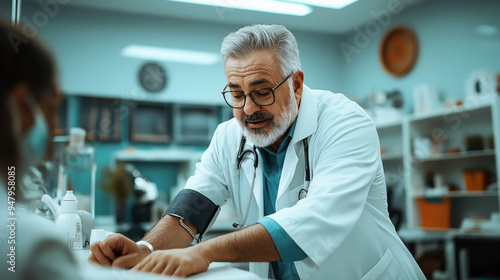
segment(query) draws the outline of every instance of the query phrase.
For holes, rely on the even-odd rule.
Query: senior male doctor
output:
[[[414,259],[399,238],[388,216],[384,174],[380,157],[378,137],[373,123],[362,108],[341,94],[311,89],[304,85],[296,39],[285,27],[276,25],[255,25],[245,27],[227,36],[223,41],[221,51],[227,82],[222,93],[227,104],[233,108],[235,118],[218,126],[209,147],[196,167],[195,173],[167,210],[164,216],[138,244],[120,235],[112,235],[102,242],[93,244],[90,261],[102,264],[182,277],[205,271],[211,262],[250,262],[250,270],[262,277],[283,279],[426,279]],[[233,203],[239,218],[235,226],[243,229],[187,247],[195,238],[198,242],[216,217],[220,206],[226,203]]]

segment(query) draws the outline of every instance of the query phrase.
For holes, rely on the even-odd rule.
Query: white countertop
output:
[[[77,251],[72,251],[80,266],[80,272],[84,280],[133,280],[137,279],[154,280],[181,279],[173,277],[165,276],[154,274],[140,272],[124,269],[114,269],[87,263],[87,259],[90,253],[90,250],[79,250]],[[236,279],[241,280],[262,280],[258,276],[250,272],[235,268],[226,263],[212,263],[206,272],[195,275],[186,278],[184,279],[211,280],[232,280]]]

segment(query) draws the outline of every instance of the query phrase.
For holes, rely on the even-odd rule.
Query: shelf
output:
[[[403,159],[403,155],[400,153],[388,153],[381,155],[382,162],[383,161],[401,161]]]
[[[454,192],[447,194],[447,196],[452,198],[455,197],[494,197],[498,196],[498,192],[495,190],[491,191],[474,191]]]
[[[459,159],[468,159],[480,157],[488,157],[495,156],[495,150],[489,149],[490,150],[471,151],[458,153],[456,154],[440,154],[434,155],[431,157],[423,159],[418,159],[412,158],[412,163],[420,163],[438,161],[456,160]]]
[[[443,118],[443,116],[461,114],[468,113],[468,112],[484,110],[489,110],[492,106],[492,104],[488,103],[486,104],[482,104],[478,106],[470,107],[463,107],[459,109],[445,110],[443,110],[432,112],[427,113],[419,115],[413,115],[409,117],[409,121],[412,122],[423,121],[423,120],[427,121],[432,119]]]
[[[458,229],[452,229],[442,230],[444,229],[436,230],[428,230],[420,228],[403,228],[398,231],[398,234],[404,242],[415,242],[428,241],[441,240],[453,237],[454,234],[458,233]]]
[[[443,198],[447,197],[452,198],[460,198],[481,197],[494,197],[498,196],[498,194],[497,190],[492,190],[488,191],[460,191],[444,193],[440,195],[424,195],[420,194],[414,196],[414,199],[421,198],[438,198],[443,197]]]
[[[401,120],[397,120],[395,121],[387,122],[375,123],[375,125],[377,130],[384,129],[395,128],[403,125]]]
[[[142,150],[123,150],[118,152],[114,155],[116,160],[121,161],[136,161],[159,162],[186,162],[199,161],[203,153],[199,151],[187,149],[182,149],[164,149]]]
[[[413,242],[430,241],[437,240],[450,239],[456,236],[465,237],[486,237],[493,236],[497,237],[500,232],[497,230],[479,231],[471,232],[456,228],[430,230],[432,229],[418,228],[413,229],[407,228],[403,228],[398,231],[398,234],[404,242]]]

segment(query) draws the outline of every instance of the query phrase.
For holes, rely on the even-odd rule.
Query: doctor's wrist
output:
[[[205,258],[209,263],[211,263],[215,261],[213,252],[210,244],[212,242],[203,242],[198,244],[193,247],[192,248],[197,250],[198,254],[199,254]]]

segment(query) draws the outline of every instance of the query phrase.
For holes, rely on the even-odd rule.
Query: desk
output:
[[[137,279],[154,280],[158,280],[181,279],[178,278],[134,271],[125,269],[114,269],[91,264],[88,263],[87,259],[90,253],[90,250],[80,250],[76,251],[72,251],[80,267],[80,274],[83,280],[133,280]],[[263,280],[259,277],[252,273],[232,267],[226,263],[212,263],[206,272],[195,275],[186,278],[184,279],[209,280],[232,280],[236,279],[241,280]]]
[[[471,234],[462,234],[454,236],[455,257],[457,268],[457,275],[459,280],[476,279],[500,279],[500,259],[497,257],[500,252],[500,235],[496,234],[483,235]]]
[[[452,279],[466,280],[471,274],[475,274],[477,269],[481,270],[483,268],[477,263],[482,263],[490,267],[493,261],[493,267],[497,268],[500,263],[496,257],[500,251],[500,231],[480,232],[467,232],[457,229],[452,229],[445,231],[426,231],[419,229],[413,229],[401,228],[398,233],[404,243],[413,243],[442,241],[444,245],[445,259],[447,278]],[[484,255],[484,250],[489,251],[489,254]],[[484,260],[479,259],[484,257]],[[476,248],[480,246],[483,248]]]
[[[403,242],[407,243],[413,243],[417,244],[420,243],[433,242],[440,241],[444,243],[445,260],[446,270],[449,279],[455,279],[455,271],[454,250],[453,237],[457,232],[452,230],[442,231],[426,231],[419,229],[413,229],[403,228],[398,231],[398,233]]]

